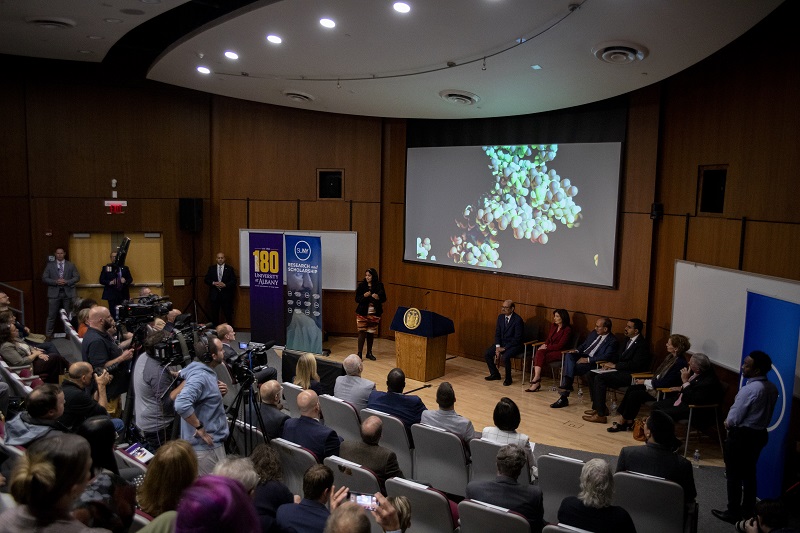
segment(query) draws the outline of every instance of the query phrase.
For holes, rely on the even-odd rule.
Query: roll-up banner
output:
[[[283,233],[250,233],[249,237],[250,261],[249,269],[250,283],[250,303],[251,339],[256,342],[262,342],[274,341],[279,344],[283,344],[285,338],[283,284]]]
[[[285,235],[287,284],[286,289],[286,348],[293,350],[322,354],[322,294],[321,279],[322,251],[320,236]]]

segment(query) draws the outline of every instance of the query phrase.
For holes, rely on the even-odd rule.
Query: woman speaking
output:
[[[367,359],[376,360],[372,352],[373,342],[383,310],[382,303],[386,301],[384,287],[379,278],[377,271],[373,268],[368,268],[365,274],[365,278],[358,285],[355,298],[357,305],[356,312],[358,335],[358,355],[361,359],[365,340],[367,345]]]

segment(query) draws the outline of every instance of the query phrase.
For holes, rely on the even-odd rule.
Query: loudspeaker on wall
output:
[[[202,231],[203,223],[203,198],[179,198],[179,223],[180,229],[184,231],[195,232]]]

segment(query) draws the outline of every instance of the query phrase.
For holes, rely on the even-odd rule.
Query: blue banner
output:
[[[748,292],[742,360],[752,351],[759,350],[766,352],[771,358],[773,366],[767,377],[777,386],[779,395],[769,430],[769,439],[759,458],[757,470],[758,487],[757,494],[759,498],[778,498],[782,493],[782,481],[787,440],[789,429],[794,381],[800,336],[800,305],[755,293]]]
[[[252,341],[259,342],[274,341],[283,345],[285,332],[283,316],[283,234],[277,233],[261,233],[251,232],[249,236],[249,251],[250,303],[251,337]]]
[[[322,354],[322,304],[321,271],[322,259],[321,238],[316,236],[285,235],[287,284],[286,291],[286,349],[318,354]]]

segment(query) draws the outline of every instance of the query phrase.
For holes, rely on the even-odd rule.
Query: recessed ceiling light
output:
[[[536,64],[530,66],[534,70],[540,70],[543,68],[540,65]]]
[[[91,40],[103,40],[104,38],[103,36],[93,35],[88,35],[87,38]]]
[[[320,24],[325,27],[328,28],[334,28],[336,24],[333,20],[325,18],[321,19],[320,20]]]
[[[226,51],[224,55],[228,58],[232,60],[236,60],[239,58],[238,54],[232,51]]]
[[[148,4],[160,4],[161,2],[161,0],[139,0],[143,3]]]
[[[90,50],[78,50],[79,53],[84,54],[93,54],[94,52]]]
[[[197,69],[198,72],[202,74],[206,75],[210,74],[211,70],[204,66],[198,66]]]
[[[401,2],[396,2],[393,6],[394,10],[400,13],[407,13],[410,11],[410,7],[407,3]]]
[[[283,41],[282,40],[279,36],[271,34],[267,36],[267,40],[272,43],[275,44],[279,44]]]
[[[145,11],[139,9],[135,9],[128,8],[124,9],[121,9],[120,12],[124,14],[133,15],[137,15],[137,16],[146,14],[145,13]]]
[[[103,20],[107,23],[118,24],[123,22],[123,20],[122,19],[114,18],[106,18]]]

